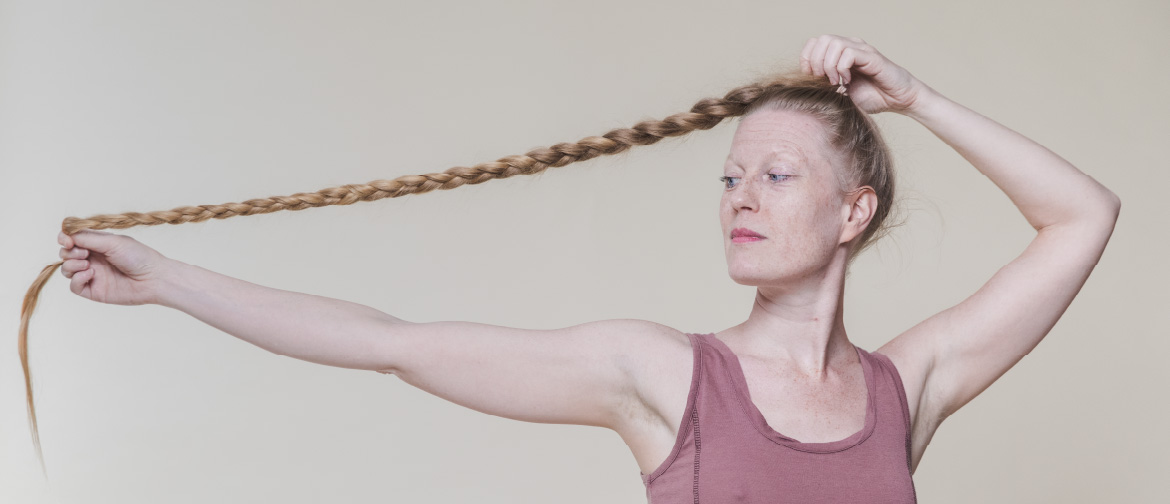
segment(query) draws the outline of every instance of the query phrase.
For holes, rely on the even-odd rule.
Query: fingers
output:
[[[63,275],[67,278],[73,278],[78,272],[87,271],[93,271],[89,269],[89,261],[78,259],[65,260],[62,265],[61,270]]]
[[[824,67],[825,54],[828,50],[828,46],[831,39],[829,35],[823,35],[820,37],[816,38],[808,58],[812,71],[813,75],[822,76],[826,75]]]
[[[864,40],[854,37],[844,37],[827,34],[811,38],[806,42],[801,54],[800,63],[802,71],[813,75],[826,76],[830,82],[835,85],[847,84],[852,81],[852,68],[859,63],[864,63],[864,48],[868,47]]]
[[[73,245],[95,250],[101,253],[105,253],[115,247],[125,236],[105,232],[86,229],[79,231],[70,237]]]
[[[850,70],[856,61],[857,51],[852,48],[844,48],[838,61],[835,62],[835,68],[838,73],[839,74],[843,84],[847,84],[851,82],[852,76]]]
[[[835,38],[830,40],[827,45],[823,60],[823,64],[824,74],[827,75],[832,84],[837,85],[841,83],[837,65],[845,46],[844,42],[841,39]]]
[[[88,232],[94,234],[102,234],[109,235],[109,233],[101,233],[88,230],[83,230],[72,236],[61,231],[58,235],[58,242],[62,247],[59,252],[59,256],[64,260],[61,267],[61,274],[70,279],[70,289],[74,294],[81,295],[88,284],[94,277],[96,270],[90,267],[90,261],[86,259],[89,255],[89,248],[80,247],[74,238],[79,235],[83,235]]]
[[[805,44],[802,50],[799,60],[802,72],[809,74],[813,74],[813,71],[811,63],[811,59],[812,51],[819,39],[815,37],[809,39]]]
[[[61,267],[61,273],[67,278],[73,277],[76,272],[83,270],[89,267],[89,261],[85,260],[89,254],[89,250],[81,247],[64,247],[59,250],[59,255],[64,261]],[[59,236],[59,242],[66,241]]]
[[[73,275],[70,284],[70,290],[75,294],[81,295],[88,282],[93,278],[94,270],[92,269],[87,269]]]
[[[87,257],[89,253],[89,249],[78,247],[71,248],[63,248],[59,249],[59,255],[61,259],[83,259]]]

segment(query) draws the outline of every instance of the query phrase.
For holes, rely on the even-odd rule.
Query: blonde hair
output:
[[[642,121],[630,128],[614,129],[601,136],[586,137],[574,143],[561,143],[469,167],[455,167],[442,172],[326,188],[312,193],[302,193],[214,205],[186,206],[146,213],[102,214],[86,218],[66,217],[62,223],[62,232],[71,235],[81,230],[189,223],[216,219],[378,200],[453,188],[519,175],[537,174],[551,167],[559,167],[605,155],[620,153],[634,146],[654,144],[663,138],[685,135],[693,131],[710,129],[726,118],[741,116],[766,108],[780,108],[808,113],[823,121],[834,145],[850,155],[850,169],[845,175],[850,185],[865,184],[874,188],[879,200],[878,211],[854,248],[855,255],[868,246],[880,231],[894,196],[892,163],[885,144],[872,121],[849,98],[836,93],[826,77],[806,75],[796,70],[788,70],[731,90],[721,98],[706,98],[699,101],[688,111],[657,120]],[[44,464],[37,425],[27,347],[28,326],[41,290],[64,260],[44,267],[23,299],[18,345],[24,375],[31,434],[43,472]]]

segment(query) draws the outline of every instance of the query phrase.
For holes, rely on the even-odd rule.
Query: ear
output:
[[[846,205],[841,238],[839,243],[847,243],[858,237],[865,231],[876,212],[878,203],[876,193],[871,186],[862,186],[847,194],[845,201]]]

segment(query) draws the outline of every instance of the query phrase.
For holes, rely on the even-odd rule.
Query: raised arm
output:
[[[1023,252],[993,275],[988,282],[968,298],[914,326],[878,350],[903,360],[899,365],[909,369],[921,388],[917,424],[934,426],[979,394],[1039,344],[1070,304],[1101,257],[1121,208],[1118,196],[1050,150],[1016,132],[939,94],[859,39],[826,36],[809,41],[801,61],[806,70],[829,76],[833,84],[845,80],[848,95],[866,112],[893,111],[907,115],[924,125],[1006,193],[1038,234]],[[926,440],[918,439],[914,450],[920,455]]]
[[[922,396],[933,403],[928,407],[939,423],[978,395],[1035,348],[1057,322],[1079,292],[1104,251],[1121,209],[1118,196],[1047,148],[929,89],[906,114],[922,123],[1004,191],[1038,233],[1020,255],[1001,268],[981,288],[960,303],[925,320],[898,337],[892,346],[909,344],[932,350],[933,359]]]

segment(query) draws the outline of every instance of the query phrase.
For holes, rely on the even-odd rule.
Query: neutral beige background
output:
[[[275,356],[165,307],[103,306],[72,294],[59,272],[47,285],[31,329],[32,360],[49,482],[42,479],[29,436],[16,340],[21,296],[42,267],[57,260],[56,235],[63,217],[241,201],[472,164],[678,112],[796,59],[805,40],[822,32],[861,37],[942,93],[1044,144],[1119,194],[1124,207],[1111,243],[1079,296],[1037,350],[939,428],[915,477],[920,502],[1166,502],[1168,385],[1165,202],[1168,68],[1160,57],[1170,44],[1170,10],[1165,2],[867,2],[433,2],[45,1],[5,2],[0,13],[0,282],[6,343],[0,383],[0,501],[39,503],[370,502],[646,502],[637,467],[621,438],[607,429],[519,422],[482,414],[428,395],[391,376],[323,366]],[[373,203],[122,231],[175,258],[260,284],[356,301],[413,321],[466,320],[529,328],[554,328],[607,318],[647,318],[689,332],[718,331],[745,319],[755,291],[728,279],[717,218],[720,168],[735,124],[725,123],[709,131],[546,173]],[[847,291],[847,327],[853,342],[870,351],[905,329],[965,298],[1025,247],[1035,233],[1003,193],[930,132],[903,115],[876,116],[896,154],[909,223],[856,263]]]

